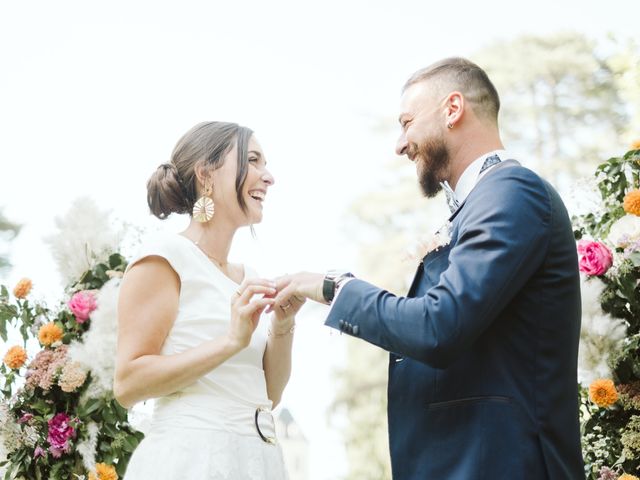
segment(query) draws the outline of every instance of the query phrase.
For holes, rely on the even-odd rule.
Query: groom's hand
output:
[[[322,293],[325,274],[306,272],[300,272],[295,274],[282,276],[275,280],[277,293],[275,300],[276,305],[293,296],[301,296],[317,302],[327,304]]]

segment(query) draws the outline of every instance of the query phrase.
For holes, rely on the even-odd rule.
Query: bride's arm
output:
[[[258,285],[261,281],[252,281],[250,285],[243,285],[243,296],[237,299],[232,312],[232,321],[229,333],[181,353],[173,355],[160,355],[162,345],[172,326],[177,314],[181,279],[162,257],[152,256],[143,259],[128,270],[122,282],[118,307],[118,340],[114,386],[114,395],[120,404],[128,408],[139,401],[170,394],[189,385],[247,346],[256,327],[251,317],[259,314],[273,300],[265,299],[248,303],[254,293],[269,293],[273,290],[264,285]]]
[[[273,402],[273,409],[279,404],[284,390],[290,377],[291,371],[291,357],[293,338],[293,327],[295,323],[295,318],[291,317],[290,322],[277,322],[281,325],[276,326],[276,321],[272,322],[263,359],[263,365],[266,381],[268,398]]]

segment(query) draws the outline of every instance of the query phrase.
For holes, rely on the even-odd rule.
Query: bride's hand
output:
[[[276,293],[275,282],[263,279],[247,279],[240,285],[238,289],[233,295],[231,299],[231,320],[228,333],[228,338],[235,347],[239,349],[243,349],[249,345],[253,333],[257,327],[261,315],[267,307],[272,306],[275,301],[273,297]]]
[[[287,286],[282,289],[283,294],[278,301],[274,299],[274,304],[267,309],[267,313],[272,312],[274,313],[271,326],[271,332],[277,336],[285,335],[286,333],[291,332],[295,322],[295,317],[306,301],[306,298],[294,293],[289,294],[286,290]]]

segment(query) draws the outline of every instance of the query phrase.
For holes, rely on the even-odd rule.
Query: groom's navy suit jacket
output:
[[[360,280],[352,280],[342,287],[325,324],[389,350],[388,418],[393,478],[397,480],[499,480],[584,479],[578,416],[577,361],[581,308],[577,254],[570,221],[560,197],[547,182],[514,161],[505,161],[484,175],[452,218],[450,244],[428,253],[420,264],[407,297],[399,297]]]

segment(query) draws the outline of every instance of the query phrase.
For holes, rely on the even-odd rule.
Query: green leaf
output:
[[[102,413],[102,417],[104,421],[111,424],[116,423],[117,419],[113,411],[108,407],[107,407],[103,409]]]
[[[123,268],[127,264],[126,260],[122,255],[118,253],[113,253],[109,258],[109,265],[111,269],[116,269],[119,267]]]
[[[634,266],[639,267],[640,267],[640,252],[636,251],[637,252],[633,252],[629,257]]]
[[[6,320],[0,318],[0,336],[3,340],[5,342],[7,341],[8,337],[7,337]]]
[[[83,405],[78,409],[78,414],[82,417],[90,416],[93,413],[97,411],[101,406],[103,402],[99,399],[90,399]]]

